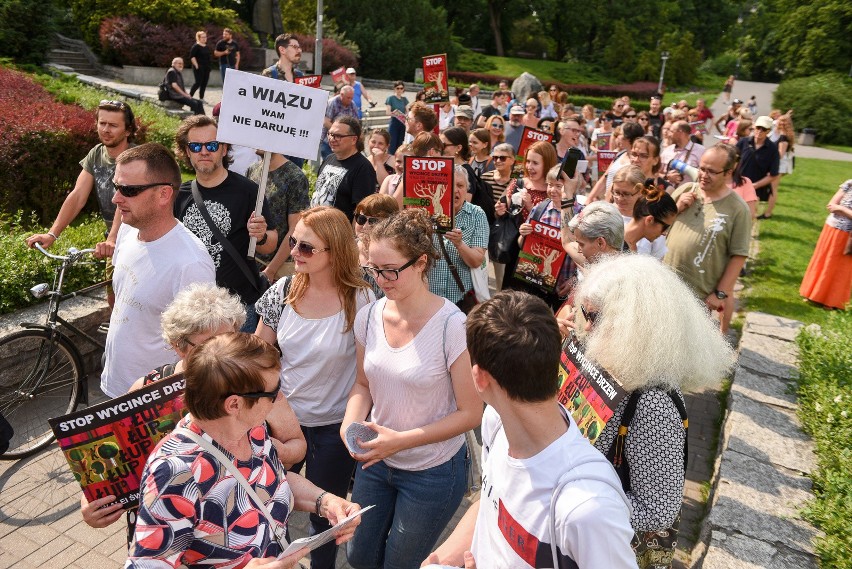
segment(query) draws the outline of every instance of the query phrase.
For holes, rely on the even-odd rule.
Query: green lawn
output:
[[[533,74],[543,82],[558,81],[569,84],[586,83],[603,84],[607,85],[617,83],[587,64],[575,62],[569,63],[548,60],[501,57],[485,55],[485,57],[494,69],[482,72],[496,75],[516,77],[525,72]]]
[[[745,300],[746,310],[760,311],[809,323],[825,323],[830,311],[803,301],[797,292],[827,215],[826,205],[841,183],[850,177],[849,163],[814,159],[797,159],[795,173],[783,178],[779,191],[779,199],[773,217],[769,220],[759,221],[759,247],[758,260],[749,263],[753,271],[746,279],[747,289]]]

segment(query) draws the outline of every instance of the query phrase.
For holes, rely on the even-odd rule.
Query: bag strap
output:
[[[442,254],[449,268],[456,283],[463,295],[467,293],[463,283],[457,270],[457,269],[450,259],[446,248],[444,244],[444,237],[439,234],[438,239]]]
[[[192,197],[200,213],[214,236],[228,254],[234,261],[248,281],[259,293],[260,289],[258,282],[258,276],[251,271],[245,258],[241,256],[234,246],[222,233],[211,217],[208,210],[204,204],[203,199],[198,188],[196,180],[192,180],[191,185]]]
[[[229,458],[211,443],[186,427],[181,426],[176,428],[173,432],[184,436],[190,439],[212,455],[226,468],[235,480],[243,487],[246,492],[248,497],[253,501],[266,519],[275,538],[282,550],[285,550],[289,544],[286,538],[286,529],[282,528],[278,523],[271,515],[266,505],[236,466]]]
[[[680,396],[674,390],[670,390],[668,394],[672,400],[678,411],[684,427],[684,470],[686,471],[688,459],[688,418],[684,403]]]

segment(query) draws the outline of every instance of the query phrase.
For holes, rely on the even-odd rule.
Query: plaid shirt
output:
[[[489,237],[489,226],[484,211],[479,207],[468,202],[464,202],[463,206],[454,219],[454,226],[462,229],[463,241],[467,246],[487,249]],[[434,265],[428,276],[428,280],[430,291],[449,300],[454,303],[458,303],[462,299],[463,294],[455,280],[445,259],[441,258]],[[437,239],[443,239],[445,247],[452,263],[456,268],[465,287],[465,292],[471,290],[473,286],[470,269],[465,263],[453,243],[441,235],[435,233],[433,237],[433,243],[438,252],[443,255]]]

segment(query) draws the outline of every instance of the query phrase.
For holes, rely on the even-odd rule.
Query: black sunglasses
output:
[[[394,281],[398,280],[400,272],[411,266],[418,261],[420,256],[409,261],[397,269],[380,269],[376,267],[366,266],[361,267],[364,272],[370,274],[375,279],[379,276],[388,281]]]
[[[142,192],[150,188],[160,186],[167,186],[172,187],[172,184],[165,182],[161,182],[137,185],[125,185],[119,184],[113,181],[113,185],[116,191],[128,198],[137,196]]]
[[[99,104],[99,108],[102,107],[116,107],[121,110],[122,110],[127,106],[125,102],[117,100],[101,100]]]
[[[670,228],[670,224],[664,222],[654,217],[654,221],[662,226],[662,232],[664,233]]]
[[[188,142],[187,145],[188,149],[193,153],[199,153],[203,146],[210,152],[215,152],[219,150],[220,142],[218,141],[209,141],[204,143],[198,142]]]
[[[369,223],[371,225],[377,224],[382,219],[377,217],[369,217],[363,214],[356,214],[354,217],[356,223],[360,225],[364,225]]]
[[[237,395],[245,398],[254,399],[268,398],[271,402],[275,402],[280,392],[280,388],[281,384],[279,378],[279,384],[274,390],[266,392],[266,391],[251,392],[241,393],[231,393],[227,396]]]
[[[592,324],[594,324],[598,316],[598,312],[594,311],[587,311],[585,307],[581,303],[580,308],[581,312],[585,320]]]
[[[289,239],[289,245],[291,250],[297,248],[299,253],[303,256],[308,258],[312,257],[316,253],[324,252],[331,250],[328,248],[318,249],[313,247],[311,244],[297,241],[292,235]]]
[[[499,155],[495,155],[492,157],[494,161],[502,162],[503,161],[508,160],[512,157]]]
[[[636,118],[637,115],[635,114],[628,114],[624,116],[627,118]]]

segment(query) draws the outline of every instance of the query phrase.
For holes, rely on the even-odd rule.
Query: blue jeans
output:
[[[357,468],[352,500],[364,507],[375,504],[375,508],[364,514],[352,540],[347,545],[348,562],[354,569],[408,569],[417,567],[433,549],[438,539],[459,506],[466,489],[467,448],[464,444],[457,453],[443,464],[421,471],[407,471],[390,467],[383,461],[365,469]]]
[[[240,328],[240,332],[244,332],[252,334],[255,332],[259,321],[259,318],[256,312],[254,303],[246,305],[246,321],[242,327]]]
[[[220,63],[220,72],[223,83],[224,83],[225,78],[227,69],[231,68],[229,64],[225,63]]]

